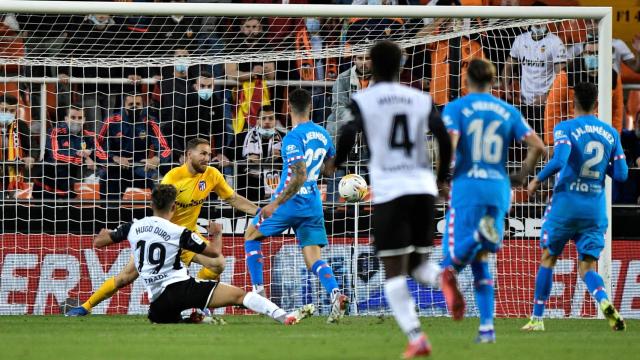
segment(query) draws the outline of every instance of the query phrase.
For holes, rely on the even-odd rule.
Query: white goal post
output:
[[[424,18],[491,19],[528,19],[542,22],[575,19],[593,20],[597,22],[598,66],[598,117],[611,125],[612,119],[612,99],[611,95],[612,81],[612,9],[608,7],[527,7],[459,6],[455,7],[439,6],[366,6],[266,4],[173,3],[37,1],[1,1],[0,13],[43,14],[68,14],[81,15],[98,14],[166,16],[172,15],[230,17],[287,17],[295,18],[310,17],[333,18],[405,18],[420,19]],[[607,197],[607,214],[610,219],[605,248],[598,264],[598,270],[605,282],[607,290],[611,294],[612,285],[611,180],[607,179],[606,187]],[[25,77],[21,75],[2,77],[2,82],[21,81],[35,84],[58,83],[60,79],[47,77]],[[15,64],[22,65],[38,62],[43,64],[48,61],[44,55],[37,59],[19,58],[0,58],[0,64]],[[70,83],[123,83],[125,79],[85,78],[71,78]],[[223,55],[199,56],[198,61],[219,64],[239,58],[228,58]],[[294,60],[297,56],[282,49],[265,56]],[[432,40],[400,39],[399,44],[404,47],[412,46],[418,42],[424,44]],[[332,49],[325,53],[313,54],[326,58],[345,49]],[[363,52],[367,45],[355,45],[350,49],[354,53]],[[173,57],[154,59],[155,64],[171,63]],[[318,86],[330,86],[334,82],[318,80],[312,82]],[[474,29],[462,29],[458,34],[466,35],[478,31]],[[441,35],[428,35],[445,39],[452,38],[451,34]],[[304,81],[291,80],[289,84],[305,85]],[[106,59],[111,66],[122,59]],[[147,59],[126,59],[123,61],[143,62]],[[215,80],[216,84],[231,84],[226,80]],[[155,84],[154,79],[147,79],[144,84]],[[65,63],[65,59],[52,59],[59,64]],[[41,126],[42,137],[46,137],[46,128]],[[358,235],[358,221],[355,221],[356,239]],[[45,106],[41,106],[40,110],[44,119]],[[28,229],[19,229],[19,233],[29,233]],[[41,101],[46,97],[43,85]],[[355,207],[355,214],[359,213],[360,207]],[[359,259],[353,258],[355,268]],[[353,277],[358,276],[353,269]],[[358,247],[357,240],[353,246]],[[44,141],[41,146],[44,152]],[[358,312],[356,307],[353,312]]]

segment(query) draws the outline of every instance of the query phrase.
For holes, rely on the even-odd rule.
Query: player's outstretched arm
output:
[[[111,237],[111,231],[105,228],[104,228],[94,237],[93,242],[93,246],[96,248],[100,248],[113,244],[114,242]]]
[[[524,142],[528,145],[527,152],[527,156],[523,162],[520,170],[515,174],[511,176],[511,181],[513,186],[521,186],[524,182],[529,174],[533,172],[538,161],[542,155],[545,147],[543,142],[539,136],[535,132],[531,131],[524,139]]]
[[[110,245],[114,243],[118,243],[126,239],[130,230],[132,223],[126,223],[119,226],[115,231],[111,231],[105,228],[100,231],[98,235],[96,235],[93,241],[93,245],[97,248],[101,248]]]
[[[616,142],[614,151],[611,156],[609,165],[607,168],[607,174],[616,181],[623,182],[627,180],[628,174],[628,166],[624,152],[621,143],[619,136],[615,133]]]
[[[244,212],[250,215],[257,215],[260,208],[255,204],[249,200],[235,192],[228,198],[224,199],[228,204],[236,209]]]
[[[276,199],[261,210],[262,215],[266,218],[271,216],[274,211],[281,205],[297,194],[300,189],[306,181],[307,177],[306,165],[304,161],[298,161],[288,166],[291,168],[291,179]]]
[[[191,231],[185,228],[182,233],[180,237],[180,247],[187,250],[195,252],[195,253],[204,255],[208,257],[215,258],[219,256],[220,252],[215,249],[215,245],[211,243],[207,244],[204,239],[200,234]]]

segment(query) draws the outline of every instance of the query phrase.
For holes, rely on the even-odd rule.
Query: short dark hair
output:
[[[1,95],[0,96],[0,103],[5,103],[8,105],[17,105],[18,103],[18,99],[10,94],[4,93]]]
[[[193,150],[197,148],[197,146],[201,145],[202,144],[210,145],[209,141],[206,140],[202,138],[193,138],[187,142],[187,151]]]
[[[309,109],[312,100],[311,95],[307,90],[301,88],[297,88],[289,92],[288,96],[288,100],[289,106],[292,112],[298,114],[304,114]]]
[[[574,88],[574,100],[580,107],[583,111],[589,112],[593,110],[596,104],[598,96],[598,90],[596,85],[592,83],[588,82],[582,82],[577,84]]]
[[[260,113],[267,111],[268,112],[275,112],[273,106],[269,105],[263,105],[260,110]]]
[[[199,77],[212,78],[213,78],[213,76],[211,72],[204,70],[200,70],[199,73]]]
[[[158,184],[153,190],[151,195],[152,201],[152,206],[154,210],[161,211],[166,211],[170,210],[174,203],[176,199],[177,193],[177,189],[173,185],[169,184]]]
[[[492,84],[493,81],[496,76],[496,69],[494,65],[490,61],[483,59],[475,58],[471,60],[467,69],[467,73],[468,79],[472,81],[475,85],[484,86]]]
[[[402,58],[402,50],[394,41],[385,40],[376,43],[370,50],[370,54],[372,66],[372,74],[375,79],[379,81],[397,81],[400,71],[400,66]]]

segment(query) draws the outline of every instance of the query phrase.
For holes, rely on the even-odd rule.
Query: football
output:
[[[359,175],[355,174],[348,174],[342,178],[339,184],[339,195],[343,198],[348,202],[356,202],[360,201],[364,199],[368,193],[368,186],[364,178]]]

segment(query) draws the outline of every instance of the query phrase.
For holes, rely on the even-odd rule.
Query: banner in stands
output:
[[[0,235],[0,314],[60,314],[66,306],[72,306],[85,299],[106,279],[117,274],[129,259],[130,250],[123,244],[100,250],[92,249],[90,236],[62,235],[6,235]],[[383,294],[383,269],[367,239],[361,238],[356,244],[353,238],[334,238],[322,254],[331,264],[341,286],[353,300],[351,313],[374,314],[388,313]],[[298,246],[292,237],[276,237],[262,246],[265,257],[265,280],[269,296],[285,309],[292,309],[306,303],[313,302],[320,305],[320,314],[328,314],[329,300],[314,275],[307,271]],[[535,240],[507,240],[503,249],[491,262],[492,270],[496,276],[496,314],[501,317],[525,317],[529,316],[540,252]],[[574,246],[569,246],[556,266],[553,291],[547,314],[554,317],[592,317],[596,315],[596,309],[577,273],[577,263]],[[640,318],[640,241],[614,240],[612,271],[614,303],[626,318]],[[141,280],[126,288],[93,310],[93,314],[145,314],[149,306]],[[227,267],[221,280],[248,289],[250,282],[245,266],[242,238],[229,236],[223,239]],[[446,314],[442,292],[409,283],[423,316],[436,316]],[[460,275],[460,283],[469,305],[469,316],[475,315],[472,278],[469,269]],[[239,310],[228,308],[217,311],[231,313]],[[194,264],[189,273],[193,274],[198,270]],[[436,247],[435,254],[439,255],[440,248]]]

